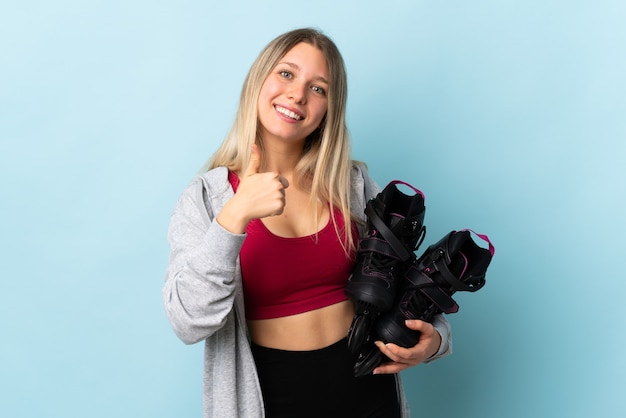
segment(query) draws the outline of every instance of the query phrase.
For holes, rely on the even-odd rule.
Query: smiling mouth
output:
[[[294,112],[280,106],[275,106],[275,110],[280,113],[294,120],[298,121],[303,119],[303,116],[300,115]]]

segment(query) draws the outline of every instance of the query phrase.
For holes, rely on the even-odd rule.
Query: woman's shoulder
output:
[[[356,160],[351,160],[351,170],[350,175],[352,183],[363,181],[365,178],[369,177],[366,163]]]
[[[218,167],[208,171],[196,174],[191,180],[183,191],[181,196],[181,200],[189,200],[198,202],[207,201],[210,197],[223,195],[228,193],[230,191],[232,194],[232,189],[228,180],[228,169],[225,167]]]
[[[362,161],[352,160],[351,181],[352,192],[359,192],[364,194],[366,199],[369,199],[375,196],[380,190],[378,185],[369,175],[367,164]]]
[[[210,218],[215,213],[219,212],[225,203],[234,193],[228,179],[228,169],[224,167],[220,167],[195,175],[183,191],[173,212],[187,215],[191,213],[201,213],[203,218],[207,212]]]
[[[228,168],[220,166],[198,174],[194,176],[189,185],[186,192],[189,193],[196,194],[200,191],[211,196],[220,195],[227,192],[231,189],[230,183],[228,180]]]

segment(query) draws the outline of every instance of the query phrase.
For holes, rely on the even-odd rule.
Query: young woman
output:
[[[188,345],[205,340],[204,403],[205,417],[408,417],[398,372],[406,368],[444,356],[450,352],[450,333],[447,321],[439,315],[432,324],[409,320],[407,327],[423,333],[417,346],[406,348],[377,342],[378,347],[391,361],[376,368],[371,376],[355,378],[352,371],[355,359],[347,347],[346,336],[354,314],[353,304],[345,297],[344,288],[355,262],[359,236],[363,232],[365,203],[380,191],[363,166],[350,160],[349,140],[345,122],[347,85],[343,59],[332,40],[313,29],[299,29],[281,35],[268,44],[251,67],[243,86],[238,112],[231,131],[207,165],[208,171],[194,179],[183,193],[173,213],[168,234],[171,250],[163,295],[166,312],[177,335]]]

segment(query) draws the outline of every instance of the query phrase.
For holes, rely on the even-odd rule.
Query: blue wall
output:
[[[0,416],[13,417],[201,417],[201,347],[180,344],[170,329],[162,308],[160,295],[167,258],[166,229],[172,207],[183,187],[222,139],[232,120],[244,74],[260,49],[275,35],[298,26],[315,25],[333,37],[345,55],[350,81],[349,118],[355,158],[365,160],[381,185],[396,177],[411,182],[427,194],[427,244],[453,229],[469,227],[489,235],[498,249],[484,289],[474,294],[457,294],[461,312],[449,317],[454,329],[454,356],[403,373],[415,417],[623,417],[626,371],[623,303],[626,293],[622,270],[625,194],[626,112],[626,7],[621,1],[389,1],[385,2],[327,1],[288,3],[177,1],[25,1],[0,5],[0,241],[2,258],[0,318]]]

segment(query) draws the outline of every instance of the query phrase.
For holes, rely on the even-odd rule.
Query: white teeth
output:
[[[275,108],[278,112],[287,116],[295,120],[301,120],[302,118],[301,116],[287,109],[277,106]]]

